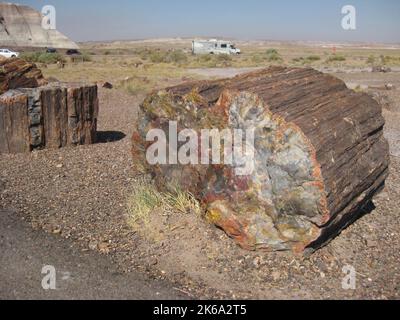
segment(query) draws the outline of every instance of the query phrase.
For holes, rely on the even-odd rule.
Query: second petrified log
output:
[[[28,152],[35,149],[50,148],[59,148],[71,145],[93,144],[96,140],[97,130],[98,104],[97,85],[55,83],[50,85],[34,88],[27,88],[10,90],[0,96],[0,153],[13,153]]]
[[[205,205],[207,219],[222,229],[245,249],[292,250],[296,251],[313,250],[323,245],[359,216],[360,212],[383,187],[388,174],[389,156],[388,145],[383,135],[384,122],[381,105],[367,95],[349,90],[343,82],[331,76],[309,69],[275,67],[223,80],[194,82],[166,89],[148,96],[141,107],[142,113],[141,123],[133,135],[133,156],[137,165],[144,165],[144,171],[152,174],[160,188],[167,188],[172,181],[191,191]],[[189,128],[199,133],[204,129],[254,129],[254,170],[246,175],[236,175],[237,164],[190,164],[150,165],[145,156],[154,141],[146,141],[146,136],[151,129],[164,129],[169,143],[171,137],[170,122],[177,123],[178,131]],[[199,149],[209,148],[209,140],[198,140]],[[186,144],[182,139],[178,146]]]
[[[5,59],[0,57],[0,94],[2,94],[8,90],[20,88],[35,88],[47,84],[47,82],[44,78],[40,69],[34,64],[18,58]]]

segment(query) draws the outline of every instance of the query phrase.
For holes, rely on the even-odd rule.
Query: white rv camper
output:
[[[196,40],[192,42],[192,53],[195,54],[229,54],[227,55],[236,54],[240,54],[241,50],[237,48],[236,48],[234,44],[228,41],[226,41],[213,39],[211,40]]]

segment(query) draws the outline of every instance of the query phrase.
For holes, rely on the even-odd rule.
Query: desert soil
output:
[[[139,272],[124,273],[119,271],[108,257],[89,250],[83,252],[77,248],[75,243],[71,240],[67,240],[54,234],[50,234],[35,231],[16,214],[0,210],[0,248],[1,252],[0,259],[0,300],[24,299],[23,300],[49,299],[53,300],[114,299],[124,300],[129,299],[173,300],[187,299],[186,295],[180,292],[167,281],[150,281]],[[55,269],[55,290],[43,290],[42,281],[47,272],[42,273],[42,267],[47,266],[50,261]]]
[[[344,81],[364,85],[379,85],[391,83],[398,89],[370,91],[384,104],[384,114],[387,121],[385,132],[391,144],[391,172],[386,188],[374,201],[376,207],[347,229],[329,244],[308,258],[295,256],[291,253],[248,252],[239,248],[221,231],[209,225],[196,215],[153,215],[151,221],[140,230],[132,229],[128,223],[127,200],[137,178],[131,163],[130,148],[130,137],[133,127],[138,123],[137,110],[143,96],[130,96],[118,90],[100,89],[100,110],[99,129],[100,143],[89,146],[72,147],[59,150],[45,150],[26,154],[0,155],[0,208],[14,211],[34,228],[74,242],[83,253],[89,250],[98,251],[109,259],[121,273],[139,272],[154,280],[166,280],[190,297],[198,298],[315,299],[367,298],[380,299],[400,298],[400,157],[400,73],[375,74],[367,72],[337,73]],[[347,265],[353,266],[357,273],[356,290],[345,290],[341,287],[345,275],[342,270]]]

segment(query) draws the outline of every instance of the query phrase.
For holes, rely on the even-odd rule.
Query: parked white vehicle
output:
[[[0,49],[0,56],[7,58],[19,57],[19,53],[18,52],[14,52],[8,49]]]
[[[236,48],[234,44],[228,41],[226,41],[213,39],[211,40],[196,40],[192,42],[192,53],[195,54],[226,54],[230,55],[235,54],[240,54],[241,50],[237,48]]]

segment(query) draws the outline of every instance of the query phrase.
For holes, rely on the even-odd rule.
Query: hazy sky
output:
[[[57,15],[57,29],[76,41],[99,40],[114,40],[171,37],[217,36],[244,39],[301,40],[346,41],[387,42],[400,43],[400,0],[196,0],[39,0],[19,0],[19,4],[26,4],[38,10],[48,3],[56,7]],[[357,8],[357,31],[344,31],[341,26],[342,15],[341,8],[349,4]]]

